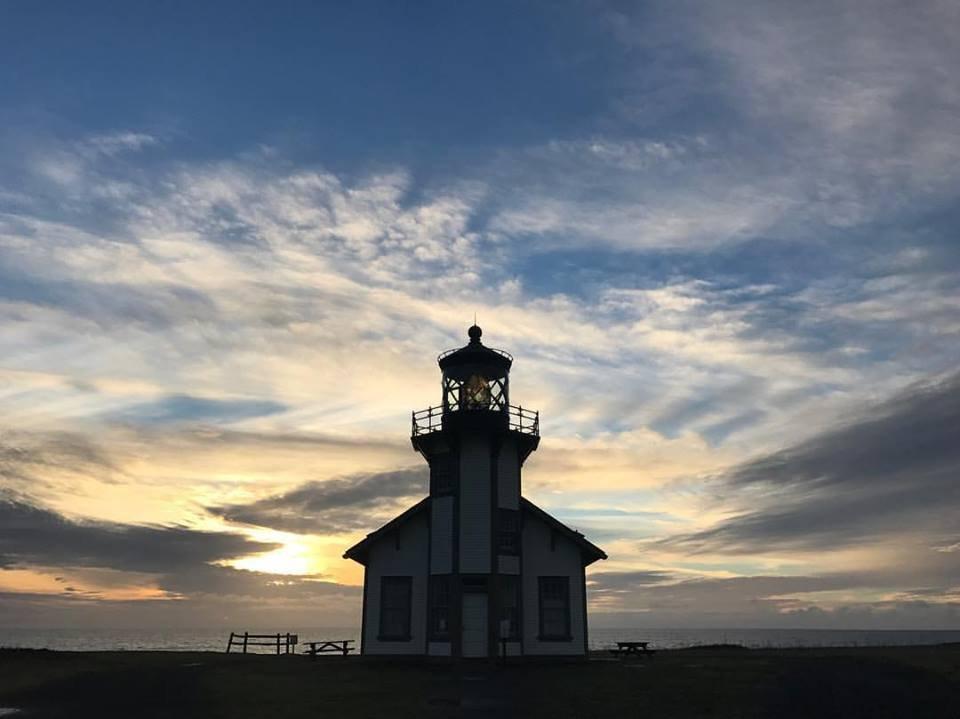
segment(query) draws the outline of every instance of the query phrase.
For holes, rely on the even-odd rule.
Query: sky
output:
[[[410,412],[440,402],[438,352],[464,344],[475,312],[487,343],[513,353],[511,401],[540,411],[542,442],[524,467],[523,494],[604,548],[610,557],[587,571],[594,626],[886,628],[960,628],[960,6],[947,0],[742,0],[738,2],[178,2],[9,2],[0,14],[0,627],[350,626],[359,624],[361,567],[340,557],[347,547],[425,495],[425,463],[409,446]]]

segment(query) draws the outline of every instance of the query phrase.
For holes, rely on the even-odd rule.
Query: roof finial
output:
[[[479,344],[482,333],[481,328],[477,324],[476,311],[474,314],[474,323],[468,330],[468,335],[471,344]]]

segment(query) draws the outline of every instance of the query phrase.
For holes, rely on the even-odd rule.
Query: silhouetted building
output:
[[[467,346],[440,354],[438,361],[442,374],[442,404],[413,413],[412,445],[430,464],[430,495],[349,549],[344,556],[365,565],[361,650],[366,655],[424,655],[465,657],[496,656],[504,645],[509,655],[584,655],[587,650],[586,565],[607,557],[602,550],[521,496],[521,467],[539,443],[539,413],[510,404],[509,373],[513,359],[508,353],[482,345],[480,327],[470,326]]]

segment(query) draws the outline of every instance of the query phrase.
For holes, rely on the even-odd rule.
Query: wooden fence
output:
[[[242,647],[242,653],[246,655],[248,646],[275,646],[277,655],[295,653],[295,648],[298,643],[298,635],[289,633],[263,634],[237,633],[231,632],[226,650],[229,654],[234,646]]]

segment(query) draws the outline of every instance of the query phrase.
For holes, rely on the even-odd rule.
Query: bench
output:
[[[315,659],[319,654],[328,653],[338,653],[345,657],[354,650],[353,641],[354,640],[334,640],[312,641],[304,642],[304,644],[310,648],[305,649],[305,653]]]
[[[279,633],[273,634],[252,634],[248,632],[240,633],[231,632],[225,653],[230,653],[234,645],[242,647],[242,653],[246,654],[249,646],[261,646],[276,647],[276,655],[293,653],[298,642],[298,636],[290,633],[283,634]]]
[[[616,642],[617,648],[610,648],[610,653],[620,657],[631,656],[644,656],[654,654],[654,650],[648,648],[649,642],[643,641],[624,641],[622,642]]]

